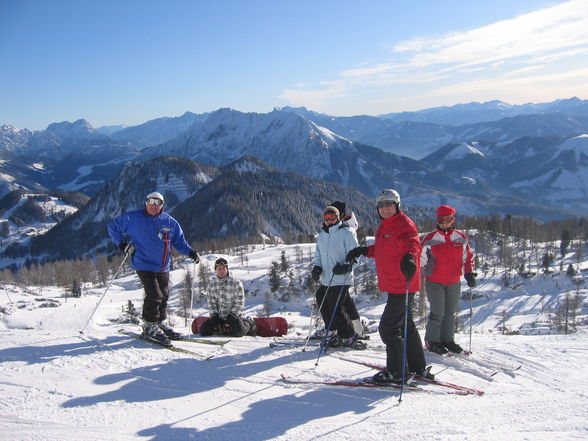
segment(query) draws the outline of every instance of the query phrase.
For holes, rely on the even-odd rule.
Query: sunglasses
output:
[[[158,206],[163,205],[163,201],[157,198],[148,198],[146,201],[147,204],[152,205]]]
[[[326,221],[337,221],[338,219],[338,217],[334,214],[326,214],[323,216],[323,220]]]
[[[377,203],[377,207],[380,208],[389,207],[394,205],[395,203],[394,201],[388,200],[384,200],[382,201],[378,201]]]
[[[452,223],[455,219],[455,217],[453,216],[440,216],[442,217],[438,217],[437,220],[439,224],[446,223]]]

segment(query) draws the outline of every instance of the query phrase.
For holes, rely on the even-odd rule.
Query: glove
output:
[[[135,253],[135,247],[132,243],[120,242],[122,243],[118,244],[118,248],[124,253],[132,257]]]
[[[191,250],[189,253],[189,257],[197,264],[198,262],[199,264],[200,258],[198,254],[195,250]]]
[[[475,272],[469,272],[471,273],[466,273],[464,276],[467,282],[468,287],[475,287],[476,285],[476,281],[477,273]]]
[[[408,281],[413,277],[416,271],[416,265],[414,257],[410,254],[405,254],[402,258],[400,264],[400,268],[406,279]]]
[[[313,281],[318,282],[320,278],[320,274],[322,273],[322,268],[318,266],[314,266],[311,273],[311,277]]]
[[[337,263],[333,268],[332,272],[336,275],[341,275],[346,274],[352,271],[352,263],[344,264]]]
[[[368,248],[367,246],[358,246],[349,251],[346,256],[346,261],[351,262],[352,262],[361,256],[367,256]]]

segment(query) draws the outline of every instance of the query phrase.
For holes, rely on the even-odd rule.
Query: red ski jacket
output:
[[[367,256],[375,259],[379,291],[395,294],[406,294],[406,279],[400,268],[400,262],[403,255],[410,254],[414,257],[416,265],[416,271],[409,284],[409,292],[417,292],[420,288],[420,262],[421,247],[417,228],[413,221],[402,212],[382,221],[376,233],[374,245],[369,245]]]
[[[425,235],[422,241],[421,263],[425,277],[429,281],[447,285],[459,282],[462,274],[472,272],[474,268],[473,255],[469,245],[469,240],[466,234],[453,228],[446,231],[438,229]]]

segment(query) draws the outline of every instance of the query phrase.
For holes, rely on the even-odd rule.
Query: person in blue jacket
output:
[[[350,302],[349,289],[353,282],[353,262],[346,262],[346,256],[348,252],[358,246],[355,230],[351,229],[342,222],[339,210],[333,206],[327,206],[323,213],[323,225],[319,234],[315,251],[314,266],[310,277],[317,282],[321,279],[321,285],[316,293],[316,300],[326,327],[332,326],[325,332],[336,331],[337,335],[327,343],[332,347],[349,347],[355,349],[366,349],[366,344],[359,340],[347,311],[344,306]]]
[[[189,246],[184,236],[182,229],[177,221],[163,210],[164,198],[160,192],[154,191],[146,196],[145,205],[143,209],[128,212],[112,220],[108,225],[108,234],[117,245],[121,251],[131,256],[131,265],[136,272],[144,287],[145,295],[142,313],[143,325],[143,332],[142,337],[167,346],[171,345],[170,339],[179,339],[181,335],[163,322],[167,317],[166,309],[169,296],[169,275],[172,245],[178,252],[189,256],[198,264],[199,260],[198,253]]]

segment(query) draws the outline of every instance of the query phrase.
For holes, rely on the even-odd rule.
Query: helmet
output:
[[[384,201],[391,201],[395,203],[400,207],[400,196],[398,192],[392,189],[386,189],[381,191],[377,198],[376,202],[378,203]]]
[[[159,199],[163,202],[164,202],[164,198],[162,194],[160,192],[156,191],[152,191],[147,195],[145,199],[154,198]]]

